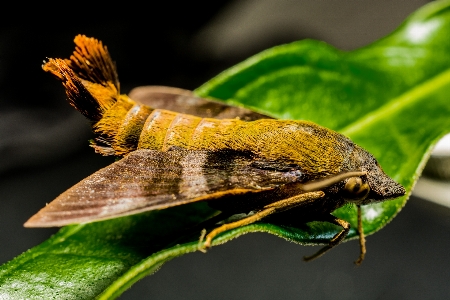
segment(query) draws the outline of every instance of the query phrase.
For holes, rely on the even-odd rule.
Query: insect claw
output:
[[[314,254],[309,256],[304,256],[303,259],[306,262],[311,261],[320,257],[323,255],[332,248],[333,248],[333,245],[329,244],[331,245],[326,246],[322,248]]]
[[[205,243],[203,243],[203,241],[206,235],[206,229],[203,229],[201,232],[201,233],[198,244],[198,250],[204,253],[206,253],[208,248],[210,248],[211,241],[207,239]]]
[[[363,261],[365,257],[365,252],[363,253],[361,253],[359,257],[355,262],[354,260],[354,263],[356,266],[360,266]]]
[[[207,253],[207,252],[206,248],[205,248],[201,246],[200,247],[199,245],[198,250],[203,253]]]

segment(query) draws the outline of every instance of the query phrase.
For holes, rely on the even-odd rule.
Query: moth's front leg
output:
[[[205,241],[202,246],[202,242],[204,237],[204,233],[203,232],[199,242],[199,251],[205,252],[206,249],[211,247],[211,243],[213,238],[219,234],[232,229],[251,224],[260,220],[272,214],[288,210],[306,202],[314,201],[324,196],[326,194],[321,191],[317,191],[313,192],[310,192],[298,195],[266,205],[263,209],[245,218],[235,222],[225,224],[211,231],[206,237]]]
[[[317,258],[321,256],[342,242],[343,240],[347,235],[351,226],[350,227],[350,223],[344,220],[335,217],[331,215],[329,215],[322,221],[326,221],[333,224],[341,226],[343,229],[332,238],[327,246],[324,247],[314,254],[310,256],[305,256],[304,259],[306,261],[310,261]]]
[[[312,256],[304,257],[304,261],[310,261],[317,258],[321,256],[334,247],[341,243],[347,235],[349,231],[350,227],[350,223],[344,220],[335,217],[331,215],[323,220],[343,227],[343,230],[336,234],[331,240],[329,244],[321,249]],[[360,256],[355,262],[356,265],[360,265],[364,259],[366,253],[365,238],[364,232],[362,224],[361,208],[358,204],[357,208],[358,210],[358,229],[360,249]]]
[[[358,217],[358,231],[359,237],[360,251],[360,255],[358,259],[355,262],[356,265],[360,265],[364,259],[366,252],[365,239],[364,230],[362,224],[362,218],[361,209],[360,205],[357,205]]]

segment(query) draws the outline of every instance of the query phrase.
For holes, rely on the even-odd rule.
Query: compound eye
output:
[[[370,188],[367,182],[362,179],[363,178],[357,177],[352,177],[347,180],[347,181],[344,188],[345,192],[346,192],[347,200],[352,201],[358,201],[362,200],[366,198],[370,191]]]

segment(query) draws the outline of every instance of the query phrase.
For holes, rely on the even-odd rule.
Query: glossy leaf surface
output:
[[[307,40],[272,48],[253,57],[217,76],[196,91],[200,96],[217,98],[233,103],[239,103],[279,118],[310,120],[348,135],[355,142],[370,151],[379,161],[386,173],[405,186],[409,194],[425,162],[433,143],[444,134],[450,131],[450,37],[450,1],[439,1],[426,6],[413,15],[392,34],[373,44],[353,52],[342,52],[320,42]],[[46,242],[32,249],[0,268],[0,298],[45,298],[56,293],[61,298],[92,298],[96,296],[105,299],[118,296],[134,282],[157,269],[160,265],[174,257],[196,250],[198,236],[177,240],[183,233],[183,229],[204,219],[214,212],[201,203],[96,223],[66,227]],[[225,233],[213,241],[215,245],[249,232],[264,231],[300,243],[324,243],[335,234],[339,228],[326,223],[313,222],[304,230],[265,223],[254,224]],[[364,230],[369,234],[379,230],[396,215],[407,200],[406,196],[399,199],[369,206],[364,209]],[[344,208],[334,213],[347,220],[355,227],[356,217],[354,210]],[[353,229],[348,238],[356,236]]]

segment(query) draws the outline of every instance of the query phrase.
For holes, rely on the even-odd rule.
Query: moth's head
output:
[[[402,196],[406,193],[405,188],[385,174],[380,165],[372,155],[363,149],[357,146],[355,149],[355,156],[358,157],[360,164],[360,168],[365,174],[361,176],[348,178],[344,180],[343,190],[344,198],[349,202],[361,205],[392,199]]]

